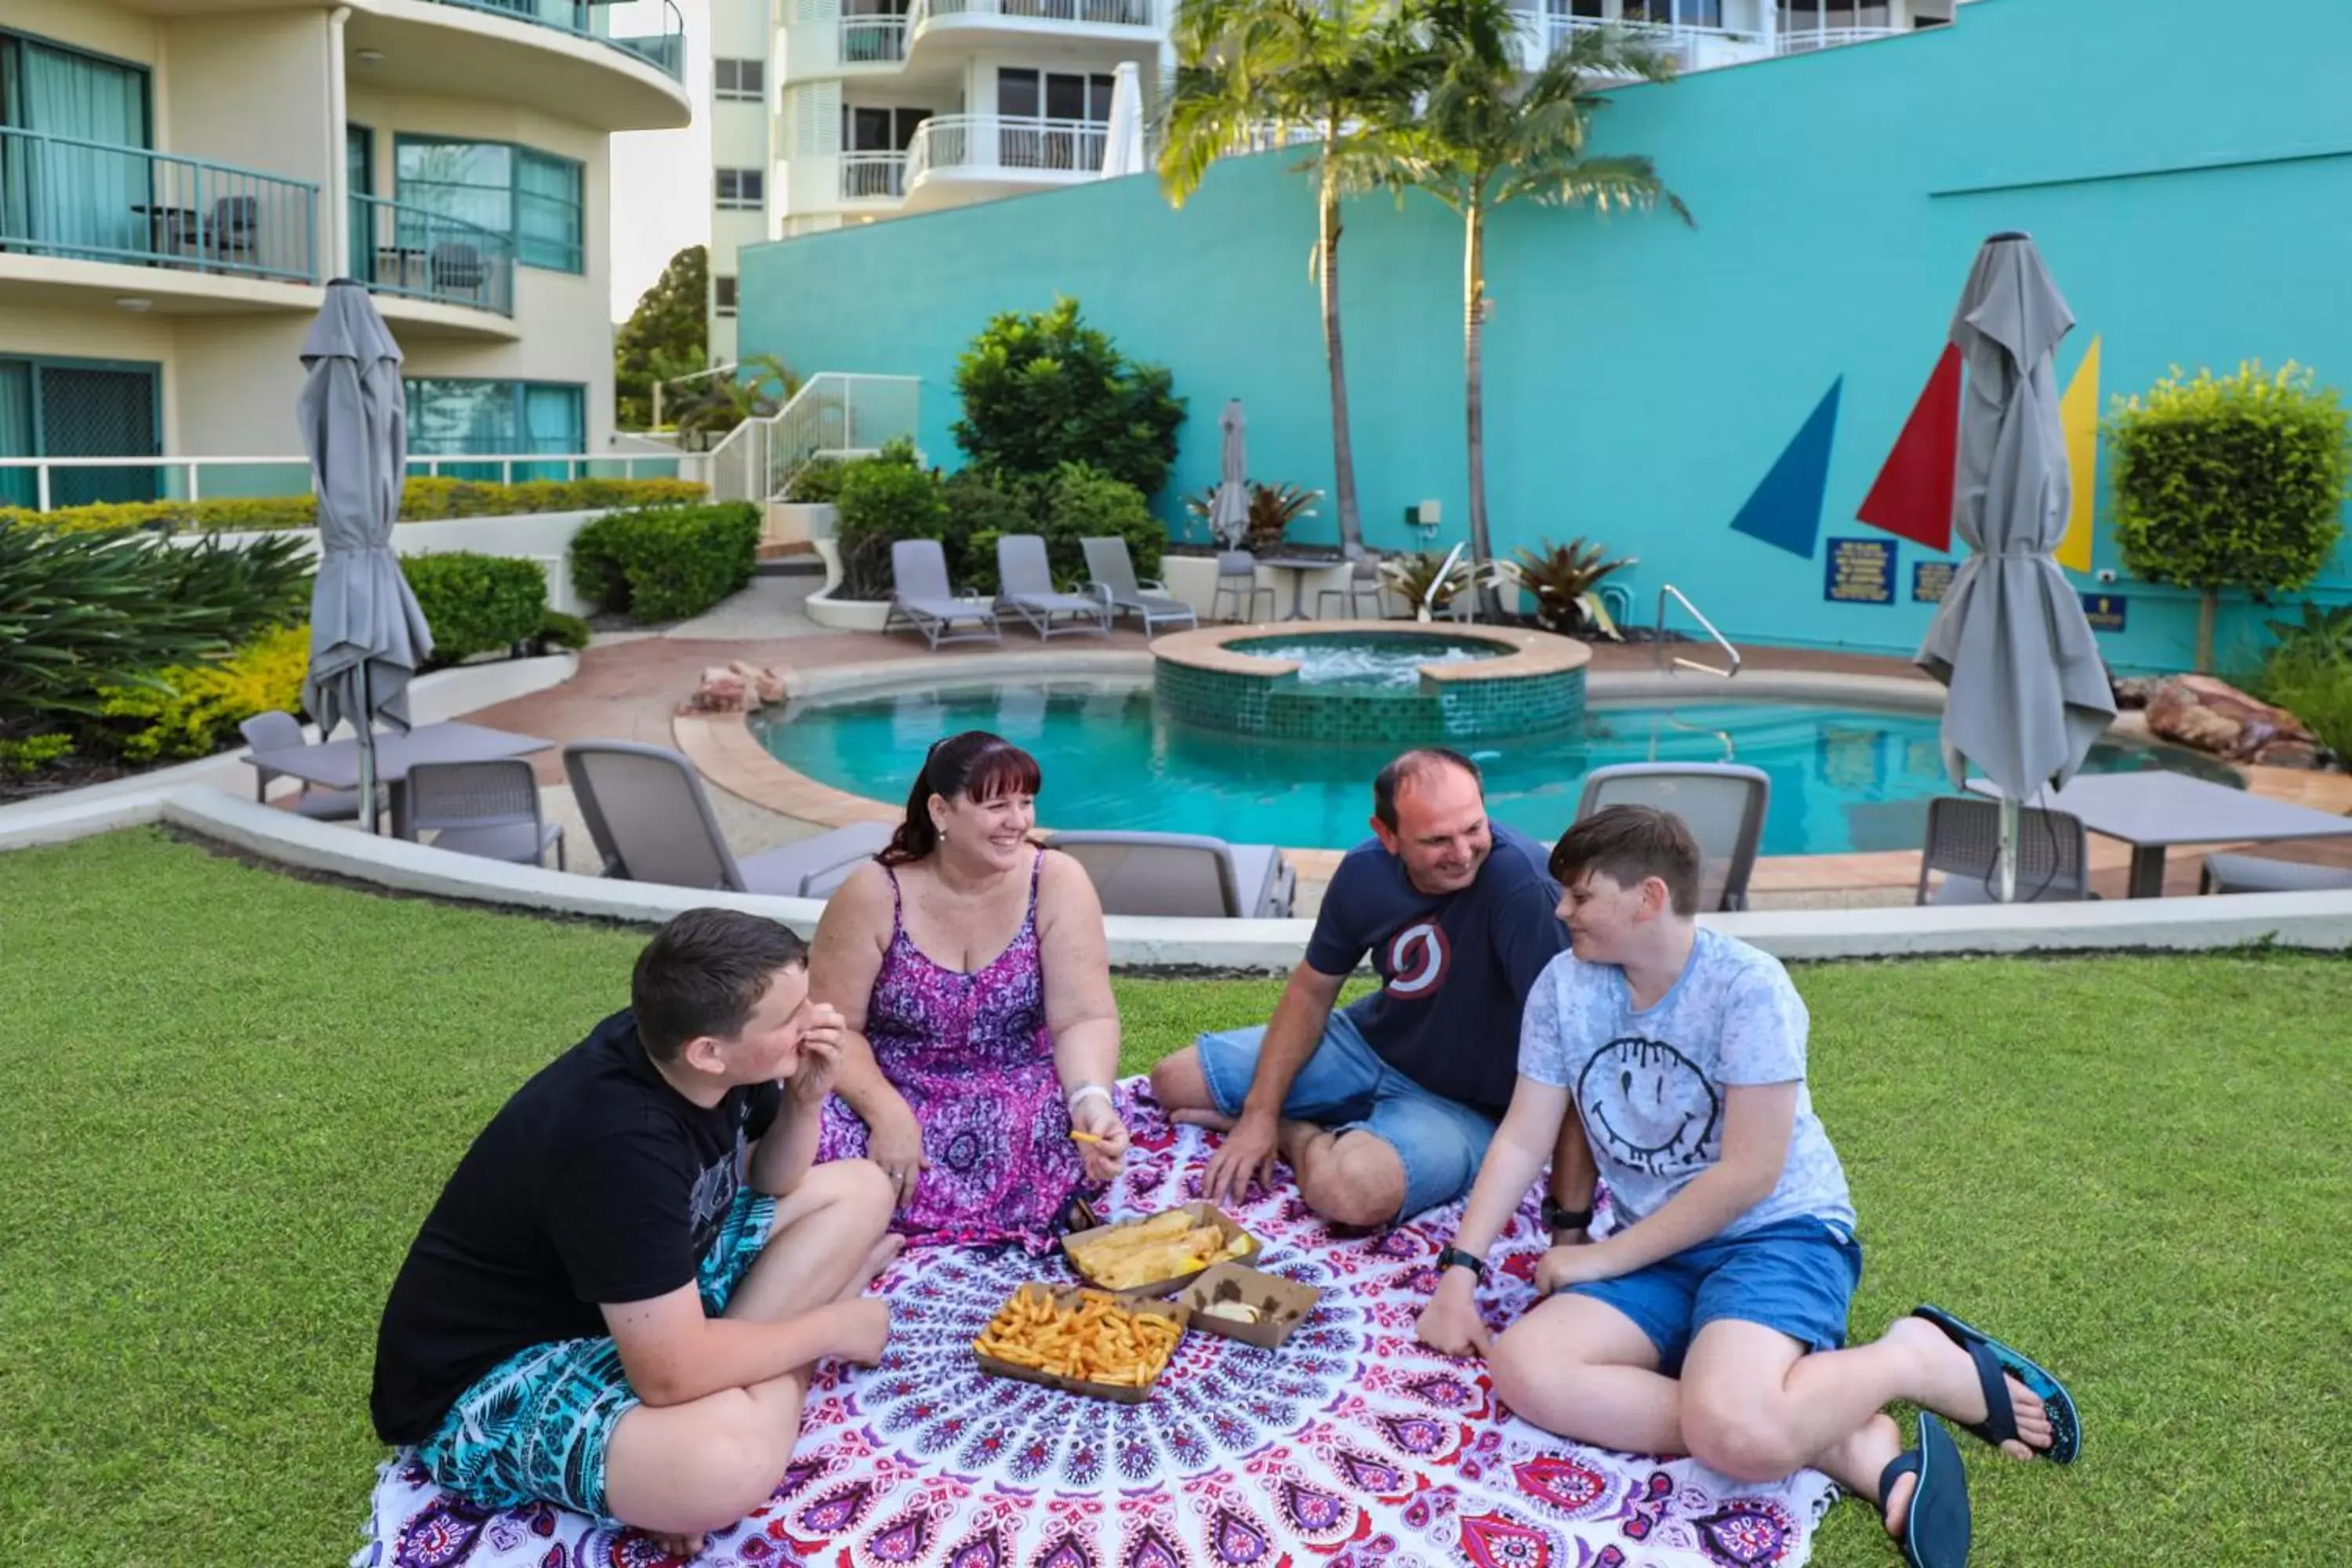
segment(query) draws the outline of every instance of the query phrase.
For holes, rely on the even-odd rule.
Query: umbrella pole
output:
[[[2017,864],[2021,817],[2020,803],[2014,799],[2004,795],[2000,802],[1999,834],[1995,875],[1997,901],[2006,904],[2015,901]]]
[[[355,718],[358,745],[358,798],[360,819],[366,832],[373,834],[379,832],[375,807],[376,789],[374,748],[372,721],[373,703],[369,661],[362,659],[361,663],[359,687],[361,698],[360,710]]]

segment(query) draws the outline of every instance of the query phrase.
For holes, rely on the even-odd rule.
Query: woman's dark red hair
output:
[[[1015,794],[1035,795],[1043,777],[1034,756],[993,733],[974,730],[946,738],[933,744],[910,790],[905,817],[877,858],[886,866],[902,865],[925,858],[936,849],[940,835],[928,809],[931,796],[985,803]]]

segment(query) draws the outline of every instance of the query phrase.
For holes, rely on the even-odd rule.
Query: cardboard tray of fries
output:
[[[1224,1215],[1213,1203],[1199,1200],[1162,1213],[1138,1217],[1062,1237],[1062,1247],[1074,1270],[1096,1285],[1128,1299],[1166,1297],[1190,1284],[1210,1267],[1221,1262],[1250,1263],[1262,1252],[1262,1243]],[[1089,1252],[1115,1233],[1155,1226],[1168,1234],[1158,1244],[1172,1254],[1181,1250],[1178,1244],[1184,1234],[1213,1226],[1220,1235],[1219,1253],[1240,1244],[1229,1256],[1215,1256],[1190,1267],[1174,1266],[1162,1274],[1129,1280],[1124,1275],[1109,1278],[1088,1264]],[[1176,1266],[1180,1261],[1172,1256],[1169,1263]]]
[[[1150,1400],[1167,1363],[1140,1384],[1114,1383],[1065,1375],[996,1356],[979,1349],[975,1342],[975,1354],[979,1366],[986,1373],[1058,1388],[1070,1393],[1126,1404],[1140,1404]],[[1177,1333],[1168,1357],[1172,1362],[1175,1345],[1180,1345],[1190,1316],[1188,1309],[1166,1301],[1126,1300],[1109,1297],[1118,1310],[1137,1316],[1164,1319],[1173,1322]],[[1106,1291],[1078,1289],[1053,1291],[1041,1284],[1024,1285],[1007,1303],[1008,1307],[1040,1298],[1049,1300],[1056,1311],[1081,1311],[1088,1296],[1107,1297]]]
[[[1173,1300],[1190,1310],[1189,1328],[1268,1349],[1278,1347],[1313,1310],[1322,1292],[1318,1289],[1234,1263],[1215,1265],[1198,1277]],[[1219,1308],[1244,1308],[1247,1317],[1226,1316]]]

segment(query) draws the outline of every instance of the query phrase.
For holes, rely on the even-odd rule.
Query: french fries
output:
[[[1058,1307],[1052,1293],[1039,1286],[1024,1286],[972,1343],[978,1354],[1048,1373],[1093,1383],[1140,1388],[1151,1384],[1164,1368],[1182,1331],[1172,1319],[1153,1313],[1130,1311],[1102,1291],[1082,1290],[1076,1308]]]
[[[1094,1238],[1066,1240],[1065,1248],[1073,1265],[1095,1283],[1115,1290],[1127,1290],[1193,1273],[1214,1263],[1246,1257],[1253,1247],[1247,1235],[1237,1236],[1229,1243],[1218,1225],[1195,1223],[1191,1214],[1174,1210],[1146,1220],[1120,1225]]]

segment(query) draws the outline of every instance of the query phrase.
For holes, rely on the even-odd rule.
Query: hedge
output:
[[[706,493],[703,485],[672,479],[603,479],[497,484],[436,477],[416,477],[405,480],[400,521],[415,521],[679,504],[699,501]],[[162,531],[257,531],[308,529],[316,526],[314,497],[303,496],[105,503],[40,512],[16,508],[0,508],[0,521],[33,521],[68,530],[114,530],[153,527]]]
[[[537,562],[463,552],[450,552],[403,557],[400,563],[433,635],[435,665],[452,665],[478,653],[505,650],[540,636],[547,615],[544,571]]]
[[[585,525],[572,540],[571,562],[574,587],[581,595],[641,622],[672,622],[698,616],[747,585],[755,572],[761,521],[759,509],[747,502],[668,507],[610,513]]]

